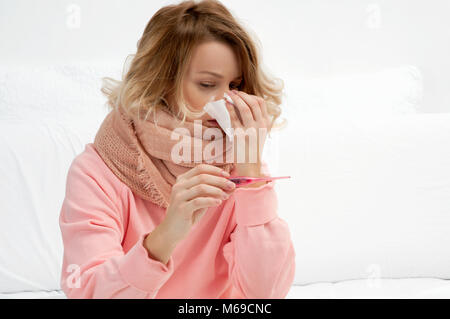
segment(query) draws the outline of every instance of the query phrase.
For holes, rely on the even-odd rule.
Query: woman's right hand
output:
[[[205,164],[200,164],[185,173],[178,176],[175,184],[173,185],[170,197],[170,202],[167,208],[166,215],[164,219],[159,226],[164,229],[164,233],[170,237],[174,242],[178,242],[186,237],[193,225],[200,220],[209,207],[214,207],[219,205],[233,193],[235,189],[235,184],[227,179],[222,173],[222,169],[213,165]]]

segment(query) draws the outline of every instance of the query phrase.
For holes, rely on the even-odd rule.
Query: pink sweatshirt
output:
[[[285,298],[293,281],[295,270],[295,253],[287,223],[277,216],[277,198],[273,182],[254,188],[239,188],[219,206],[210,208],[193,227],[187,237],[178,243],[167,264],[151,258],[143,245],[144,237],[163,221],[166,210],[137,196],[111,172],[91,144],[85,145],[85,150],[74,159],[68,172],[65,198],[62,205],[59,221],[64,247],[64,252],[61,279],[61,287],[68,298],[204,298],[208,299],[223,298]],[[263,166],[268,174],[266,162]]]

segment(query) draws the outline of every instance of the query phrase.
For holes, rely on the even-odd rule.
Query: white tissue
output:
[[[231,103],[234,104],[231,98],[224,92],[224,98],[216,101],[211,101],[206,104],[203,109],[206,112],[217,121],[219,125],[224,131],[230,140],[233,141],[233,137],[232,130],[231,121],[229,113],[226,107],[225,99]]]

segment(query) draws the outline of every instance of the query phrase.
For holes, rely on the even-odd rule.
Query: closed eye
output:
[[[215,87],[215,85],[211,85],[203,83],[200,83],[201,86],[205,88],[210,88]],[[239,84],[230,84],[230,87],[237,89],[239,86]]]

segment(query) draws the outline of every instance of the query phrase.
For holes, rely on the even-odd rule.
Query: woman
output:
[[[207,0],[202,2],[187,1],[161,8],[148,23],[129,68],[121,82],[108,79],[102,91],[107,95],[111,111],[102,123],[93,143],[87,144],[84,151],[75,158],[68,172],[65,198],[59,219],[64,245],[64,253],[61,286],[68,298],[284,298],[293,282],[295,254],[287,223],[277,216],[277,199],[273,182],[263,182],[237,187],[226,178],[232,176],[268,176],[267,166],[259,159],[265,139],[264,129],[270,130],[279,114],[280,90],[261,70],[254,42],[219,1]],[[257,161],[217,160],[217,156],[229,151],[238,152],[239,143],[228,143],[226,135],[202,109],[209,100],[221,98],[228,93],[234,104],[226,103],[234,129],[258,129],[259,148],[245,139],[244,148],[247,157],[252,151],[257,153]],[[196,143],[201,142],[202,160],[176,161],[173,150],[181,143],[172,136],[178,127],[187,150],[197,152]],[[220,136],[198,135],[197,127],[219,131]],[[212,144],[216,147],[213,155],[205,155]]]

